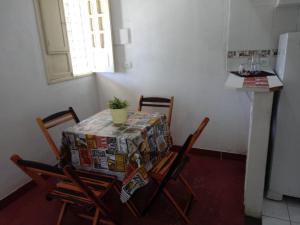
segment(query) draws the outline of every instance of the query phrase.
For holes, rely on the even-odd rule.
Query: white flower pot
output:
[[[127,120],[128,116],[128,112],[127,108],[122,108],[124,109],[110,109],[111,111],[112,119],[114,124],[124,124]]]

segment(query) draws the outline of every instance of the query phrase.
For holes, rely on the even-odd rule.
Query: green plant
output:
[[[109,104],[109,108],[112,109],[122,109],[128,107],[128,102],[125,100],[120,100],[119,98],[115,97],[113,98],[115,99],[110,100],[108,104]]]

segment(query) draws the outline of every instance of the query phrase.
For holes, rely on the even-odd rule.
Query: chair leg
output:
[[[63,218],[64,215],[67,207],[69,205],[65,202],[64,201],[60,211],[57,223],[57,225],[61,225]]]
[[[136,217],[140,217],[141,215],[141,213],[140,212],[130,198],[126,203],[125,203],[128,208],[132,214]],[[121,187],[118,184],[114,185],[115,192],[116,191],[119,195],[121,192]]]
[[[100,211],[98,207],[97,206],[96,211],[93,219],[93,223],[91,224],[96,225],[97,225],[99,220]]]
[[[167,198],[173,205],[177,211],[178,212],[185,222],[185,223],[190,224],[190,220],[180,207],[169,192],[165,187],[163,190],[163,192]]]
[[[97,224],[100,222],[100,224],[113,225],[117,225],[119,224],[115,222],[108,219],[101,218],[100,215],[101,215],[100,213],[100,209],[98,208],[95,213],[94,216],[92,216],[84,214],[78,214],[78,216],[84,219],[87,219],[92,221],[93,223],[94,224],[92,225]],[[96,214],[98,209],[98,212],[99,210],[98,215]]]
[[[193,201],[194,200],[198,200],[193,190],[189,184],[182,175],[179,175],[179,179],[182,183],[187,191],[188,191],[190,195],[187,203],[184,209],[184,213],[187,214],[190,208]]]
[[[196,194],[194,192],[192,188],[182,175],[179,175],[179,179],[183,184],[190,194],[197,200]]]
[[[135,217],[141,217],[141,213],[137,207],[135,205],[131,199],[129,199],[128,202],[125,203],[126,205],[130,210]]]
[[[99,214],[98,221],[99,223],[100,221],[100,224],[114,225],[116,224],[108,220],[100,219],[100,215]],[[91,220],[93,222],[94,222],[95,216],[94,217],[89,215],[83,214],[78,214],[78,216],[84,219]]]
[[[142,211],[142,216],[146,216],[145,215],[152,206],[160,194],[160,190],[159,187],[157,188],[156,189],[152,195],[149,199],[149,200],[146,205]],[[158,185],[159,185],[158,180],[154,179],[152,180]]]

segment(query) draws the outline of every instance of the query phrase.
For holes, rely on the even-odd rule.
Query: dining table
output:
[[[135,191],[148,184],[150,179],[149,172],[161,159],[169,153],[172,141],[166,115],[161,113],[153,113],[137,111],[129,111],[127,121],[123,124],[113,124],[111,113],[109,109],[100,112],[88,118],[73,126],[66,128],[63,132],[63,143],[66,143],[70,158],[70,163],[77,169],[91,171],[115,176],[122,184],[120,199],[124,203],[129,200]]]

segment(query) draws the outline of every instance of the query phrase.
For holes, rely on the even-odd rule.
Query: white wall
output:
[[[30,179],[25,176],[10,162],[9,158],[13,153],[17,153],[27,159],[38,160],[51,163],[55,161],[53,156],[45,140],[36,124],[35,119],[38,116],[45,116],[56,111],[63,110],[70,106],[74,107],[80,118],[84,118],[98,111],[99,107],[95,77],[89,77],[53,85],[47,85],[42,59],[34,13],[33,0],[0,0],[0,101],[1,105],[0,110],[0,122],[1,126],[0,145],[0,200]],[[61,132],[55,132],[58,138]]]
[[[299,30],[299,7],[286,7],[274,8],[276,0],[230,0],[230,8],[229,31],[228,48],[230,51],[253,50],[270,50],[278,48],[279,35],[288,32],[294,32]],[[227,61],[228,70],[236,70],[240,64],[247,63],[249,57],[231,58]],[[264,57],[262,61],[264,61],[263,66],[270,68],[274,68],[276,61],[276,57],[274,56]]]
[[[230,13],[229,38],[229,50],[246,50],[269,49],[273,49],[278,47],[278,38],[281,33],[298,31],[298,23],[299,7],[286,7],[274,8],[275,2],[274,0],[231,0]]]
[[[133,67],[128,73],[108,74],[99,74],[98,78],[100,102],[103,109],[108,99],[115,95],[129,99],[134,109],[139,94],[167,96],[175,95],[175,104],[172,128],[175,144],[182,144],[187,135],[195,129],[204,116],[209,116],[211,120],[205,133],[195,147],[245,154],[247,142],[249,114],[249,101],[246,94],[230,90],[225,90],[224,83],[227,77],[226,68],[227,22],[228,0],[190,0],[186,1],[178,0],[153,0],[149,1],[131,0],[111,0],[113,25],[115,29],[124,27],[131,29],[132,44],[125,46],[116,46],[115,50],[118,67],[122,69],[124,62],[132,62]]]

